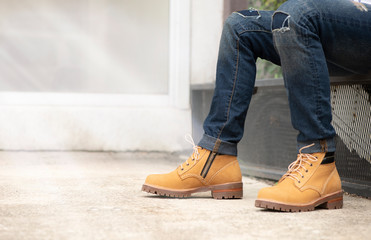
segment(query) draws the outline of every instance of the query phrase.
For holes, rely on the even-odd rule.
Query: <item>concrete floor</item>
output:
[[[159,197],[141,192],[141,186],[147,174],[166,172],[172,170],[185,159],[179,156],[161,153],[100,153],[78,152],[0,152],[0,240],[16,239],[161,239],[264,239],[371,239],[371,200],[345,195],[344,208],[340,210],[319,210],[303,213],[284,213],[262,210],[254,207],[254,201],[259,189],[268,183],[250,178],[244,177],[244,198],[240,200],[215,200],[210,197],[210,193],[200,193],[189,199],[174,199]]]

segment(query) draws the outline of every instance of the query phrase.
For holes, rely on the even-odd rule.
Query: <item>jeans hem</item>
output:
[[[225,155],[228,155],[237,156],[237,144],[219,140],[221,142],[217,151],[217,153]],[[208,150],[213,151],[215,147],[216,143],[218,139],[208,135],[204,134],[201,140],[199,141],[198,146],[199,146]]]
[[[301,142],[297,142],[297,150],[299,154],[300,149],[309,145],[314,144],[313,146],[304,149],[303,148],[301,152],[303,153],[307,153],[326,152],[335,152],[336,148],[335,139],[333,138],[328,138],[330,139],[317,140]]]

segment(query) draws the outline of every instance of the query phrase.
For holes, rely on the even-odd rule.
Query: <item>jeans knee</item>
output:
[[[281,5],[273,15],[272,20],[272,32],[283,32],[295,29],[299,29],[295,27],[300,25],[300,28],[305,29],[311,28],[312,31],[314,28],[312,19],[319,14],[316,5],[316,0],[298,0],[294,1],[288,1]]]
[[[279,11],[276,11],[273,16],[272,19],[272,32],[277,32],[275,31],[282,32],[289,31],[290,29],[289,23],[290,19],[291,16],[287,13]]]
[[[250,9],[248,10],[244,10],[236,12],[231,13],[229,16],[225,21],[223,29],[224,29],[223,33],[227,33],[231,34],[232,33],[236,33],[237,35],[241,32],[242,32],[247,29],[251,29],[255,28],[254,25],[256,25],[256,21],[261,18],[261,14],[258,10]]]
[[[239,20],[237,15],[235,13],[231,13],[233,14],[230,14],[226,20],[225,20],[223,28],[223,34],[227,34],[236,33],[238,32],[238,24]]]
[[[294,40],[298,37],[297,36],[296,32],[292,23],[293,20],[290,14],[285,12],[277,11],[273,14],[272,19],[272,27],[273,39],[273,43],[276,49],[280,54],[281,50],[281,46],[282,47],[289,45],[293,45],[291,44],[296,41]]]

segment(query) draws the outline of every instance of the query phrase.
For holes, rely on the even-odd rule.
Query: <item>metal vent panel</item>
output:
[[[333,115],[333,121],[332,123],[338,135],[349,150],[351,152],[355,151],[360,157],[365,159],[371,163],[371,109],[370,96],[367,85],[335,85],[331,87],[331,99]]]

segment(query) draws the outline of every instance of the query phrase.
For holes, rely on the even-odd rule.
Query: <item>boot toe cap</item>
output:
[[[272,192],[271,187],[266,187],[264,188],[263,188],[259,190],[257,198],[260,199],[270,199],[272,195]]]
[[[148,175],[145,181],[145,184],[148,185],[161,185],[161,178],[162,180],[161,174],[150,174],[152,175]]]
[[[149,185],[164,188],[176,188],[180,181],[180,180],[176,173],[174,172],[170,172],[172,173],[162,174],[152,174],[148,176],[147,177],[145,181],[145,185]]]
[[[287,195],[275,187],[265,187],[267,188],[262,188],[258,193],[257,199],[262,200],[268,200],[278,202],[283,202],[287,201]]]

